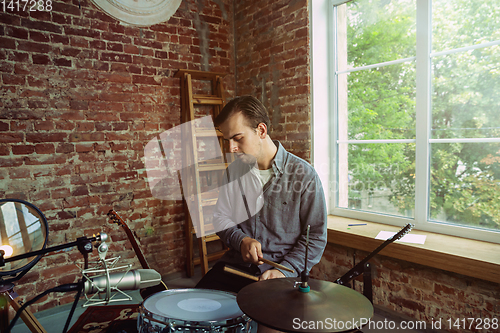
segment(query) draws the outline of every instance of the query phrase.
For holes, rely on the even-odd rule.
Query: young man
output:
[[[305,266],[306,244],[306,230],[310,225],[307,265],[308,270],[320,260],[327,241],[326,229],[327,225],[325,198],[319,177],[310,164],[285,150],[279,142],[271,140],[268,132],[270,124],[266,109],[260,101],[250,96],[241,96],[230,101],[215,120],[216,125],[229,143],[230,152],[236,154],[236,159],[226,171],[227,183],[220,189],[213,222],[219,237],[230,248],[214,267],[205,276],[196,287],[203,288],[218,289],[236,292],[253,281],[223,272],[223,266],[229,265],[257,276],[262,280],[286,277],[299,277]],[[292,269],[294,273],[278,269],[262,262],[262,257]]]

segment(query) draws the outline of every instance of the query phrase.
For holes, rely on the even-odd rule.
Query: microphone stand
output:
[[[45,254],[50,252],[72,247],[76,246],[84,257],[85,265],[86,269],[88,266],[88,255],[93,249],[92,242],[97,241],[106,241],[108,238],[107,234],[103,233],[90,238],[86,237],[79,237],[76,241],[39,250],[30,252],[7,258],[4,257],[4,251],[0,251],[0,267],[3,267],[7,263],[32,257]],[[28,270],[20,273],[17,277],[4,281],[0,280],[0,298],[6,299],[15,309],[18,313],[14,319],[17,319],[20,315],[27,325],[30,330],[34,333],[47,333],[29,310],[25,309],[27,305],[32,303],[26,303],[21,307],[15,299],[18,295],[13,290],[14,286],[11,282],[19,279],[26,274]],[[9,332],[15,323],[15,320],[12,321],[8,328],[8,304],[1,309],[2,324],[0,327],[0,332]],[[63,291],[78,291],[78,299],[84,284],[80,283],[71,286],[72,290],[60,290]],[[64,332],[66,332],[71,317],[69,317]],[[69,315],[72,316],[75,306],[75,303]]]
[[[5,263],[7,263],[32,257],[45,254],[50,252],[72,247],[76,246],[83,255],[86,261],[88,260],[88,254],[92,252],[93,249],[92,244],[93,241],[106,241],[108,238],[107,234],[103,233],[97,235],[90,238],[86,237],[79,237],[76,241],[61,245],[59,245],[39,250],[26,253],[8,258],[4,258],[2,253],[0,260],[0,266],[4,266]]]

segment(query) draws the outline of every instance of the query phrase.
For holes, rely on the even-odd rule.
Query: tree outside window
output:
[[[337,183],[336,208],[343,210],[353,210],[415,219],[415,212],[421,209],[416,202],[426,202],[426,223],[433,222],[500,232],[500,2],[493,0],[476,1],[464,0],[433,0],[431,7],[426,0],[360,0],[337,6],[335,12],[336,43],[335,47],[336,143],[335,152]],[[419,170],[416,149],[424,149],[429,162]],[[423,108],[417,108],[417,91],[424,91],[429,101]],[[417,21],[417,10],[426,12],[431,17],[429,26]],[[423,198],[416,198],[416,185],[425,181],[427,190]],[[417,58],[417,45],[430,45],[426,58]],[[418,71],[429,71],[429,82],[417,81]],[[425,135],[425,147],[417,147],[422,141],[416,139]],[[417,125],[420,116],[425,126]]]

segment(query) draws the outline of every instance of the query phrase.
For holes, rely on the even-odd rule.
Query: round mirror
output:
[[[48,224],[46,219],[42,212],[35,206],[22,200],[16,199],[0,199],[0,250],[3,250],[5,259],[45,248],[48,238]],[[38,262],[42,255],[31,257],[6,263],[5,266],[0,266],[0,279],[4,276],[14,276],[19,273],[28,271],[34,265]],[[15,280],[16,278],[10,279]]]

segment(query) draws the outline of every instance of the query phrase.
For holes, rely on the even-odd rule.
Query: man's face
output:
[[[223,133],[224,139],[229,141],[230,152],[235,153],[237,157],[247,164],[255,164],[262,156],[262,138],[259,132],[262,132],[258,129],[255,129],[250,127],[245,117],[241,112],[237,112],[228,118],[219,128],[222,133]]]

